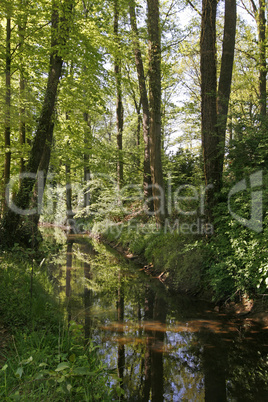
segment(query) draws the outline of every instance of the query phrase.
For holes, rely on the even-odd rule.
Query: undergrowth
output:
[[[62,312],[59,304],[53,295],[53,287],[47,276],[44,262],[38,264],[31,258],[21,260],[19,251],[14,252],[1,255],[0,281],[0,320],[8,329],[11,335],[8,347],[2,354],[1,359],[4,363],[0,367],[0,401],[18,401],[107,401],[116,400],[121,394],[120,386],[108,388],[108,376],[113,374],[98,360],[97,347],[90,340],[84,345],[84,335],[82,326],[72,321],[68,325],[64,322]],[[115,375],[115,384],[117,380]]]
[[[187,292],[191,294],[196,294],[202,290],[202,272],[203,256],[201,244],[192,236],[183,236],[179,233],[173,233],[164,229],[159,229],[153,219],[147,223],[141,222],[137,219],[133,219],[125,223],[114,223],[106,221],[96,224],[93,228],[93,232],[101,234],[107,240],[121,245],[130,252],[137,255],[143,255],[148,263],[152,263],[155,269],[159,274],[164,273],[167,279],[167,283],[171,285],[173,290]]]

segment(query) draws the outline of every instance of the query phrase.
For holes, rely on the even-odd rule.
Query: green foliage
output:
[[[97,356],[97,348],[91,341],[84,346],[84,336],[81,325],[71,321],[68,328],[62,318],[63,316],[59,303],[52,295],[54,291],[52,283],[48,280],[48,275],[44,261],[40,264],[29,260],[29,252],[27,260],[21,261],[21,250],[17,249],[11,254],[4,253],[1,257],[0,282],[0,312],[1,320],[9,329],[12,334],[13,341],[10,345],[5,363],[0,370],[0,400],[25,400],[82,401],[110,401],[122,392],[107,388],[108,371],[99,360]]]
[[[231,216],[227,208],[227,202],[219,204],[215,211],[215,221],[216,231],[215,235],[208,243],[204,245],[204,269],[206,273],[206,281],[208,286],[212,288],[215,300],[224,300],[238,293],[253,296],[259,293],[266,293],[268,285],[267,231],[268,215],[264,213],[263,226],[263,232],[257,233],[248,228],[244,227]],[[247,215],[250,209],[250,202],[247,197],[239,197],[236,201],[236,211],[239,215],[248,218]]]
[[[82,327],[71,321],[68,333],[60,325],[57,332],[48,328],[42,331],[19,332],[15,333],[14,348],[0,372],[1,383],[0,390],[0,397],[9,400],[43,400],[64,401],[68,400],[77,401],[112,401],[113,391],[106,387],[108,373],[107,369],[99,362],[97,355],[97,347],[90,343],[83,347]]]
[[[196,243],[192,237],[185,237],[177,233],[170,233],[158,227],[152,219],[145,223],[140,218],[132,219],[125,223],[116,224],[107,220],[93,227],[94,231],[104,236],[107,240],[121,245],[131,253],[144,256],[148,264],[152,263],[155,271],[160,274],[164,272],[173,288],[179,290],[192,293],[196,293],[200,291],[202,282],[202,267],[203,261],[202,250],[199,243]]]

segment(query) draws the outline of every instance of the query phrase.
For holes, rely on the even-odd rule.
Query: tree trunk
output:
[[[218,189],[221,189],[222,185],[222,178],[224,158],[225,144],[228,109],[230,97],[232,77],[234,58],[236,28],[236,0],[225,0],[225,11],[224,32],[222,52],[221,67],[218,92],[218,125],[219,147],[219,178]]]
[[[219,140],[217,126],[217,115],[216,96],[217,88],[216,65],[216,18],[217,0],[202,0],[202,21],[201,30],[200,49],[201,63],[200,67],[201,71],[201,123],[202,145],[204,164],[204,170],[206,185],[214,185],[207,192],[207,209],[206,213],[209,221],[212,221],[212,209],[214,205],[214,194],[219,188],[220,167],[219,165],[218,150]]]
[[[123,123],[123,109],[122,96],[122,92],[121,61],[121,55],[120,57],[121,49],[119,35],[119,7],[118,0],[114,0],[114,33],[116,45],[116,51],[114,65],[114,69],[116,84],[117,99],[116,106],[117,130],[117,147],[118,151],[117,174],[118,185],[121,189],[123,182],[123,164],[122,145]]]
[[[10,44],[11,38],[11,19],[7,16],[6,29],[6,56],[5,73],[6,83],[5,106],[5,129],[4,133],[5,145],[4,173],[3,193],[2,204],[2,209],[3,215],[7,209],[7,203],[5,191],[10,179],[11,152],[10,148],[11,144],[10,141],[11,125],[10,127],[11,119],[10,111],[11,103],[11,42]]]
[[[154,213],[158,224],[162,225],[165,218],[165,202],[163,178],[161,154],[161,46],[159,20],[159,0],[147,0],[148,10],[148,24],[149,46],[149,92],[150,114],[150,125],[149,129],[150,137],[150,157],[151,173],[153,188],[152,187],[154,207]]]
[[[146,85],[143,62],[140,48],[139,37],[136,19],[135,5],[135,1],[131,0],[129,3],[129,11],[132,31],[133,33],[133,41],[135,60],[139,84],[139,88],[141,101],[143,112],[143,127],[144,149],[144,180],[143,178],[144,194],[145,200],[152,200],[148,202],[148,207],[149,211],[153,212],[152,191],[152,185],[150,163],[150,144],[149,131],[150,121],[149,104]]]
[[[90,204],[90,170],[89,163],[90,157],[89,152],[89,148],[91,140],[91,126],[89,117],[87,112],[85,112],[84,115],[84,121],[86,122],[86,126],[84,136],[84,144],[85,148],[84,153],[84,204],[84,208],[87,208]]]
[[[27,167],[27,172],[21,181],[19,189],[10,208],[5,214],[1,223],[0,238],[0,244],[4,246],[11,246],[16,241],[28,244],[30,240],[27,232],[24,237],[17,238],[17,231],[19,227],[23,225],[32,196],[33,189],[36,180],[35,176],[37,172],[43,156],[44,148],[46,151],[46,145],[50,144],[51,130],[53,130],[53,116],[55,105],[58,86],[61,75],[63,61],[62,56],[58,54],[59,47],[64,49],[68,36],[71,12],[72,10],[73,0],[67,0],[62,4],[64,16],[60,21],[57,1],[52,1],[52,16],[51,20],[52,28],[51,51],[49,75],[48,78],[44,101],[35,136],[31,150]]]
[[[267,100],[266,85],[267,68],[266,61],[266,20],[265,16],[266,2],[265,0],[259,0],[258,28],[259,38],[259,46],[260,58],[259,63],[260,67],[259,76],[259,87],[260,107],[260,111],[262,122],[263,123],[266,117],[266,104]]]
[[[25,33],[27,22],[27,13],[19,22],[18,30],[19,36],[19,45],[20,59],[19,72],[20,76],[19,79],[19,100],[20,104],[19,109],[19,135],[21,148],[23,149],[26,142],[26,119],[25,96],[25,88],[26,84],[25,79],[25,67],[24,62],[23,49],[25,37]],[[20,160],[20,171],[22,174],[25,170],[25,162],[23,153]]]

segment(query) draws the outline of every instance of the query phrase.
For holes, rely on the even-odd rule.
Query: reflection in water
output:
[[[84,299],[85,319],[84,323],[85,343],[87,344],[91,337],[91,334],[92,322],[90,310],[92,303],[92,291],[88,285],[89,285],[91,278],[92,280],[91,266],[89,262],[85,259],[83,265],[84,263],[84,276],[85,280],[84,287]],[[94,248],[90,245],[83,245],[82,249],[85,254],[94,253]]]
[[[114,251],[108,251],[102,244],[78,243],[73,236],[67,244],[67,258],[66,278],[61,278],[61,274],[55,271],[54,276],[65,283],[64,295],[68,298],[68,319],[74,319],[84,326],[86,343],[91,337],[99,347],[99,354],[109,368],[116,369],[127,401],[216,401],[268,401],[267,351],[266,332],[253,327],[250,321],[235,322],[211,310],[208,304],[194,301],[183,296],[171,296],[161,283],[148,277],[123,260]],[[114,381],[112,377],[109,386],[113,385]],[[60,261],[65,261],[59,256]]]
[[[124,321],[124,291],[122,283],[122,279],[120,270],[119,269],[118,278],[117,300],[117,319],[119,323],[123,323]],[[123,383],[124,376],[125,360],[125,347],[123,342],[118,344],[118,361],[117,365],[118,369],[118,375],[121,381],[120,385],[121,385],[122,390],[124,388]]]
[[[225,363],[223,359],[224,354],[222,352],[221,342],[219,342],[217,334],[210,333],[208,339],[207,338],[206,333],[202,334],[202,332],[199,336],[199,341],[203,335],[204,348],[202,355],[202,360],[204,376],[205,394],[205,401],[208,402],[226,402],[226,390],[225,367]]]
[[[72,253],[73,245],[73,241],[71,240],[67,240],[67,244],[66,263],[66,292],[67,304],[68,324],[70,323],[71,319],[71,306],[70,302],[71,292],[71,280],[72,262],[72,258],[73,254]]]

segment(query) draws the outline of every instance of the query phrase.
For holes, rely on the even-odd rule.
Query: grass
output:
[[[97,348],[91,341],[84,345],[84,335],[82,326],[74,322],[66,323],[59,304],[53,295],[53,287],[47,276],[45,266],[37,263],[30,258],[21,258],[22,251],[17,250],[12,253],[6,253],[1,256],[0,281],[0,320],[9,331],[9,343],[1,357],[0,372],[0,401],[7,401],[83,401],[106,401],[117,400],[121,393],[120,387],[111,388],[107,387],[109,371],[98,359]]]

